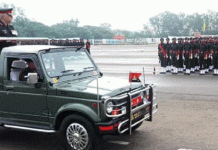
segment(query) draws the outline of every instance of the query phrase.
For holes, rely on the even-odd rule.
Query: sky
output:
[[[182,13],[189,14],[197,13],[201,14],[206,13],[210,10],[215,11],[217,10],[217,2],[214,0],[209,0],[200,2],[199,0],[180,0],[182,1],[174,0],[37,0],[33,1],[21,0],[8,0],[2,3],[13,4],[17,7],[23,8],[27,17],[28,18],[33,20],[44,24],[49,26],[57,23],[61,23],[63,20],[78,19],[80,23],[79,22],[79,26],[89,25],[94,26],[99,26],[103,23],[107,23],[111,24],[111,28],[117,30],[115,29],[134,31],[139,31],[143,30],[143,24],[149,23],[149,18],[159,14],[165,11],[167,11],[178,14],[182,12]]]

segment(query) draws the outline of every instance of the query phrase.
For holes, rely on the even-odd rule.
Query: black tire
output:
[[[143,122],[140,123],[136,125],[137,126],[132,127],[132,131],[134,131],[139,128],[142,124]]]
[[[60,137],[63,147],[67,150],[78,150],[76,149],[83,150],[93,150],[95,146],[95,142],[97,137],[94,129],[93,126],[88,120],[81,116],[77,115],[69,115],[71,116],[67,116],[62,122],[60,128]],[[78,148],[79,147],[81,148]]]

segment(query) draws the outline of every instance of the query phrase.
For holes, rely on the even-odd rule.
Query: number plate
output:
[[[131,120],[135,120],[136,119],[142,115],[142,111],[140,111],[136,113],[131,116]]]
[[[132,100],[132,107],[139,105],[141,102],[142,104],[142,98],[143,97],[139,96],[133,99]]]

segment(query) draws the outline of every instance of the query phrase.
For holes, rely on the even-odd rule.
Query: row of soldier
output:
[[[78,39],[68,40],[70,39],[62,40],[57,40],[53,39],[50,41],[50,45],[65,46],[75,46],[84,47],[85,45],[87,52],[88,50],[89,55],[90,53],[90,49],[91,45],[88,39],[87,39],[85,44],[83,39],[77,40]]]
[[[83,40],[82,39],[78,40],[77,39],[69,40],[68,39],[64,40],[59,40],[53,39],[51,40],[50,41],[50,45],[63,46],[81,46],[83,47],[85,45]],[[27,40],[23,41],[20,41],[19,44],[22,45],[48,45],[48,40]]]
[[[17,42],[17,44],[22,45],[48,45],[48,40],[27,40],[23,41]]]
[[[172,72],[173,74],[182,73],[184,72],[184,74],[190,75],[190,73],[195,73],[195,71],[200,71],[200,75],[203,75],[212,70],[214,75],[218,75],[218,38],[216,37],[202,37],[200,38],[184,38],[186,39],[178,38],[179,39],[173,38],[171,43],[169,38],[166,39],[166,43],[164,43],[164,39],[162,38],[160,39],[160,43],[158,46],[158,54],[160,61],[162,70],[161,71],[162,74],[165,74],[167,72]]]
[[[64,40],[60,40],[52,39],[50,42],[51,45],[66,46],[82,46],[83,47],[85,45],[83,39],[78,40],[76,39],[70,40],[68,39]]]

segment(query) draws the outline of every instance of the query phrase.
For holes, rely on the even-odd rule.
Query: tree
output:
[[[206,34],[218,34],[218,13],[210,10],[205,14],[201,14],[195,13],[190,15],[186,15],[183,13],[178,14],[178,15],[167,11],[155,16],[150,18],[150,23],[151,25],[154,29],[154,36],[163,37],[167,37],[167,35],[176,36],[188,36],[192,35],[196,32],[200,32]],[[144,31],[149,33],[149,28],[146,26],[144,26]],[[205,20],[206,28],[207,26],[206,31],[203,31],[203,25]]]
[[[107,23],[102,23],[101,25],[100,23],[100,27],[106,30],[111,31],[111,24]]]
[[[209,10],[208,10],[207,14],[204,14],[204,17],[206,25],[206,29],[205,34],[217,35],[218,33],[218,12],[213,11]]]
[[[162,26],[161,28],[162,24],[161,19],[159,16],[155,16],[149,19],[149,20],[154,29],[154,35],[159,36],[161,35]]]
[[[151,24],[154,28],[155,35],[161,37],[167,37],[168,35],[177,36],[178,36],[182,34],[184,30],[183,29],[184,14],[177,15],[173,13],[166,11],[149,19]]]
[[[144,35],[145,37],[150,38],[148,37],[153,37],[153,33],[154,35],[152,27],[148,26],[150,25],[145,25],[144,23],[143,27],[144,31],[143,29]]]
[[[79,21],[78,19],[74,20],[73,18],[70,20],[65,20],[63,21],[64,25],[65,23],[72,26],[77,27],[78,27]]]
[[[84,27],[89,33],[90,35],[91,33],[91,37],[93,37],[95,39],[110,39],[114,36],[113,35],[112,31],[107,28],[103,27],[99,26],[101,27],[91,26],[84,26]]]

